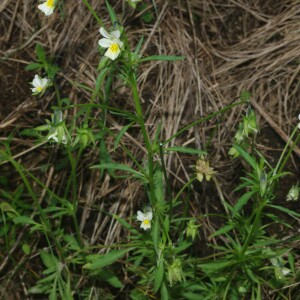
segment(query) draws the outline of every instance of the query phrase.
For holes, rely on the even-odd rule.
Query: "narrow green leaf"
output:
[[[163,281],[161,287],[160,291],[161,295],[161,300],[168,300],[169,298],[168,290],[164,282]]]
[[[110,155],[108,151],[107,150],[106,144],[104,139],[102,137],[100,140],[100,161],[101,165],[104,164],[112,163],[112,160]],[[113,177],[115,176],[113,170],[108,170],[108,173]],[[104,170],[105,169],[101,169],[101,177],[103,176]]]
[[[47,253],[47,252],[42,250],[40,253],[40,256],[44,264],[47,268],[55,268],[55,270],[59,262],[57,258],[51,254]]]
[[[131,122],[131,123],[123,127],[120,131],[115,139],[114,145],[114,149],[112,150],[116,150],[117,147],[120,141],[120,140],[122,137],[126,132],[134,123],[135,122]]]
[[[25,243],[22,245],[22,249],[25,254],[28,255],[31,253],[31,248],[29,244]]]
[[[234,215],[245,205],[246,205],[249,200],[252,196],[252,195],[256,193],[255,191],[252,191],[248,192],[241,196],[238,200],[233,209],[233,215]]]
[[[279,210],[288,214],[292,216],[294,216],[299,218],[300,216],[300,214],[284,207],[275,205],[268,204],[267,206]]]
[[[163,223],[164,231],[164,232],[168,233],[169,231],[170,220],[169,219],[169,215],[166,215]]]
[[[293,253],[289,253],[288,256],[288,260],[290,268],[294,274],[295,272],[295,261]]]
[[[103,81],[105,78],[107,71],[108,73],[108,68],[103,68],[105,69],[102,69],[98,76],[96,80],[95,88],[92,95],[92,103],[98,94],[101,88]]]
[[[254,282],[259,283],[259,279],[258,279],[250,268],[251,267],[247,267],[246,265],[245,270],[250,279]]]
[[[43,65],[39,63],[32,63],[28,65],[25,67],[26,72],[27,71],[30,71],[39,69],[43,67]]]
[[[115,274],[107,270],[104,269],[97,273],[97,275],[107,282],[112,286],[119,289],[123,288],[124,285],[122,283],[118,278],[118,277],[114,275]]]
[[[162,126],[162,122],[161,120],[158,124],[155,134],[155,136],[153,142],[153,143],[157,143],[161,132]]]
[[[163,261],[164,260],[160,259],[159,264],[155,271],[154,286],[154,291],[156,294],[161,285],[163,279],[164,273],[164,266]]]
[[[179,61],[185,59],[185,57],[183,56],[176,56],[160,55],[155,55],[151,56],[145,57],[139,60],[139,62],[152,61],[156,60],[167,61]]]
[[[48,286],[41,286],[38,285],[34,286],[28,289],[28,292],[31,294],[42,294],[46,291],[48,290]]]
[[[91,270],[93,270],[107,266],[112,264],[122,257],[128,252],[134,249],[135,248],[127,248],[129,249],[121,250],[112,250],[112,251],[108,253],[103,255],[99,255],[97,259],[96,260],[93,256],[93,261],[84,265],[83,268]]]
[[[80,250],[80,246],[79,246],[78,242],[74,236],[66,234],[67,235],[63,235],[63,239],[67,244],[68,248],[76,251]]]
[[[110,5],[108,1],[106,1],[106,5],[108,10],[111,21],[112,24],[116,24],[114,23],[118,21],[117,18],[116,14],[115,14],[114,10],[111,5]]]
[[[44,63],[46,63],[46,55],[44,49],[40,44],[36,44],[36,48],[35,48],[38,59],[40,61]]]
[[[257,170],[257,164],[255,160],[256,159],[254,159],[243,149],[239,146],[237,145],[233,145],[233,146],[238,152],[248,163],[253,169],[253,170]]]
[[[226,225],[220,229],[215,232],[215,233],[210,236],[210,238],[213,237],[226,233],[230,231],[234,228],[234,226],[230,224],[229,224],[227,225]]]
[[[113,213],[113,218],[117,220],[126,230],[128,230],[134,234],[140,236],[141,234],[125,220],[114,214]]]
[[[159,221],[157,217],[154,220],[153,224],[153,228],[151,233],[152,237],[153,245],[156,252],[157,254],[158,252],[158,242],[160,238],[160,230]]]
[[[229,261],[223,261],[219,260],[221,261],[217,261],[209,263],[200,264],[200,266],[204,271],[208,273],[215,272],[216,270],[220,270],[226,267],[232,263]]]
[[[190,292],[183,292],[182,295],[184,298],[184,299],[189,300],[199,300],[199,294],[197,294]]]
[[[99,165],[95,165],[89,168],[94,169],[106,170],[104,169],[111,170],[116,170],[125,171],[130,173],[140,178],[144,178],[144,174],[141,173],[137,171],[126,165],[114,163],[106,163]]]
[[[189,242],[185,240],[183,240],[177,247],[173,249],[174,253],[178,254],[183,251],[187,249],[191,246],[192,246],[193,243],[191,242]]]
[[[34,225],[39,225],[39,224],[29,217],[23,216],[18,216],[13,219],[13,220],[15,224],[19,224]]]
[[[144,39],[143,35],[140,39],[134,52],[137,56],[138,54],[139,53],[143,43]]]
[[[55,279],[54,284],[53,283],[51,291],[49,295],[49,300],[57,300],[56,291],[57,283],[57,279]]]
[[[164,151],[171,151],[184,153],[195,154],[200,155],[207,154],[207,152],[197,149],[185,147],[175,146],[173,147],[164,148]]]
[[[155,197],[158,203],[162,203],[164,200],[164,196],[163,179],[163,175],[162,168],[160,164],[157,164],[155,169],[153,179],[154,187],[154,191]]]
[[[293,229],[293,226],[289,224],[289,223],[285,221],[281,218],[275,215],[270,213],[266,213],[267,218],[268,217],[275,222],[283,225],[291,229]]]

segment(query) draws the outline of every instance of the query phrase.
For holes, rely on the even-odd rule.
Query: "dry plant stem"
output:
[[[226,202],[224,197],[219,183],[216,177],[214,176],[212,176],[212,180],[214,181],[217,191],[221,200],[221,202],[225,210],[227,215],[229,216],[229,212],[227,206],[226,207]]]

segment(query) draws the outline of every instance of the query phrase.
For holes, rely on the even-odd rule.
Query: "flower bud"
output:
[[[178,258],[177,258],[173,261],[172,265],[169,265],[167,269],[168,269],[168,280],[171,286],[175,283],[179,281],[180,282],[182,282],[184,279],[184,277],[182,269],[181,260]]]
[[[234,158],[240,157],[239,156],[239,152],[233,147],[231,147],[228,153],[228,154]]]
[[[267,175],[263,172],[261,172],[260,175],[260,195],[263,197],[265,194],[267,187]]]
[[[253,110],[251,109],[248,114],[247,116],[248,122],[248,127],[249,133],[253,133],[256,134],[258,131],[258,127],[257,123],[256,116]]]
[[[84,149],[86,148],[88,144],[93,143],[94,145],[95,141],[92,131],[89,129],[87,124],[83,124],[85,125],[81,128],[77,128],[76,130],[77,132],[74,144],[75,145],[79,143],[82,149]]]
[[[196,235],[198,232],[198,227],[200,227],[200,225],[195,225],[195,220],[189,220],[188,225],[187,223],[186,235],[188,238],[191,237],[193,241],[195,239]]]
[[[296,185],[297,186],[292,186],[292,187],[289,191],[286,198],[287,201],[297,201],[299,197],[299,190],[300,188]]]

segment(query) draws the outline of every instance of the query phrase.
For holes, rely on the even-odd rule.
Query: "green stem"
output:
[[[285,164],[291,152],[299,140],[299,135],[293,144],[292,145],[289,152],[281,166],[281,168],[280,166],[281,162],[282,161],[285,154],[285,153],[290,145],[291,142],[294,136],[299,129],[298,126],[296,126],[291,135],[288,141],[285,146],[284,150],[283,150],[273,173],[273,175],[276,175],[279,168],[280,167],[280,172],[281,171]]]
[[[150,194],[150,201],[152,206],[154,206],[155,202],[154,186],[153,175],[154,171],[153,162],[153,154],[151,144],[145,125],[142,109],[140,102],[139,94],[138,94],[136,77],[133,70],[131,68],[128,75],[129,81],[131,85],[135,107],[137,115],[137,120],[141,128],[141,131],[145,142],[146,150],[147,148],[148,160],[148,175]]]
[[[83,150],[81,147],[80,149],[76,160],[74,158],[69,148],[67,148],[67,151],[71,166],[72,189],[72,194],[73,202],[72,200],[73,207],[73,211],[72,216],[74,225],[76,232],[77,238],[82,249],[83,247],[83,243],[81,237],[80,231],[76,214],[77,212],[78,203],[77,192],[77,186],[76,171],[77,165],[76,161],[78,161],[79,161]]]
[[[172,193],[171,188],[169,182],[165,165],[164,159],[163,148],[161,143],[160,142],[159,149],[161,164],[162,168],[166,184],[167,188],[167,192],[170,208],[169,206],[170,223],[172,219],[173,206],[172,195]]]
[[[282,173],[281,172],[285,165],[291,154],[291,153],[297,144],[299,143],[300,139],[300,134],[299,134],[290,148],[289,151],[286,156],[279,169],[278,173]],[[298,131],[298,128],[297,129]]]
[[[103,27],[103,23],[100,18],[99,18],[94,10],[88,2],[87,0],[83,0],[83,2],[92,14],[97,21],[101,27]]]
[[[260,198],[261,203],[255,216],[255,218],[251,227],[251,229],[242,248],[241,252],[241,256],[245,256],[244,255],[247,250],[253,236],[257,229],[257,226],[261,219],[261,217],[262,211],[266,204],[266,202],[261,199]]]

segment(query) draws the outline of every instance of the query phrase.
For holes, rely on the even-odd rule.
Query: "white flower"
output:
[[[47,139],[48,141],[52,139],[57,143],[67,144],[68,140],[66,135],[65,132],[61,132],[60,128],[58,127],[54,129],[52,129],[53,132],[48,135]]]
[[[142,222],[140,227],[146,230],[151,228],[151,221],[153,217],[153,214],[151,210],[144,213],[140,211],[137,212],[137,220],[138,220]]]
[[[300,129],[300,121],[298,124],[298,128]],[[300,120],[300,113],[298,116],[299,122]]]
[[[41,76],[36,75],[35,76],[32,82],[30,83],[35,87],[31,88],[31,89],[34,94],[43,93],[45,90],[49,82],[49,79],[40,77]]]
[[[109,34],[102,26],[100,29],[100,33],[105,37],[101,39],[100,39],[98,43],[101,47],[106,48],[108,48],[104,55],[108,57],[112,60],[115,60],[119,55],[121,51],[122,45],[123,47],[123,42],[119,39],[121,34],[119,30],[113,31]]]
[[[55,0],[47,0],[42,4],[38,5],[38,7],[41,11],[45,13],[46,16],[48,16],[52,14],[53,14],[55,7]]]

